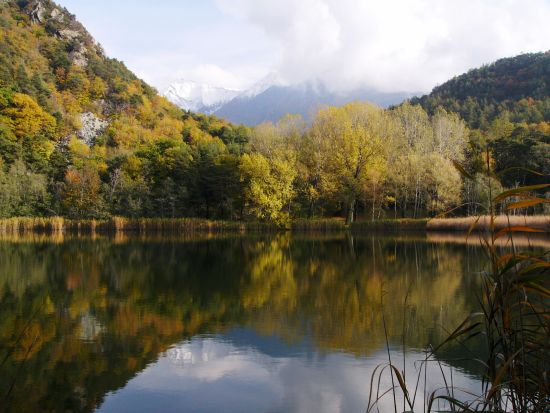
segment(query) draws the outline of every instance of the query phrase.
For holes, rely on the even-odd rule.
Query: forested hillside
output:
[[[418,98],[412,99],[411,104],[421,104],[428,112],[433,113],[437,107],[442,107],[449,111],[457,113],[466,121],[471,128],[488,129],[492,121],[506,113],[512,122],[534,124],[544,122],[550,122],[550,51],[544,53],[526,54],[510,58],[501,59],[492,64],[471,70],[463,75],[456,77],[437,87],[428,95]]]
[[[490,65],[475,69],[453,79],[434,89],[431,94],[410,100],[412,104],[419,104],[429,113],[434,113],[440,108],[459,114],[466,122],[471,130],[467,165],[471,172],[476,173],[480,171],[484,162],[483,152],[489,149],[492,169],[504,187],[548,182],[550,178],[550,51],[544,53],[526,54],[510,58],[501,59]],[[537,172],[543,175],[534,174],[526,169]]]
[[[119,61],[106,57],[102,49],[70,13],[48,0],[0,2],[0,216],[27,215],[64,215],[77,218],[120,214],[132,216],[151,216],[196,215],[216,203],[219,214],[228,215],[240,180],[232,172],[248,133],[247,128],[235,127],[216,118],[186,113],[158,95],[156,91],[138,78]],[[217,186],[215,197],[209,184]]]

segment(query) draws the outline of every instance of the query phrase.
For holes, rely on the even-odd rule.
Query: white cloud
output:
[[[216,0],[220,9],[260,29],[279,46],[274,52],[277,68],[282,77],[291,83],[307,80],[320,80],[333,89],[348,89],[360,86],[369,86],[385,91],[427,91],[435,85],[476,66],[523,52],[550,50],[550,0],[472,0],[468,1],[446,0],[293,0]]]
[[[215,64],[208,63],[204,64],[198,63],[200,61],[196,57],[175,53],[160,53],[156,54],[149,54],[141,56],[130,56],[126,62],[128,65],[140,78],[162,90],[164,90],[170,83],[181,79],[190,80],[209,85],[237,89],[244,89],[250,86],[252,82],[262,76],[268,69],[260,65],[256,67],[252,65],[243,67],[233,67],[227,69]]]

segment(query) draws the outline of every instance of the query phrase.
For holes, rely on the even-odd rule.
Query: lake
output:
[[[422,411],[423,396],[444,385],[443,375],[456,386],[476,393],[481,385],[476,364],[465,360],[468,351],[459,345],[448,346],[423,368],[424,348],[437,344],[472,311],[476,311],[485,256],[475,242],[461,243],[463,236],[352,236],[344,233],[331,235],[282,234],[267,236],[198,235],[194,237],[129,237],[121,235],[109,237],[20,236],[0,239],[0,411],[12,412],[364,412],[367,408],[372,374],[390,358],[400,367],[413,391],[417,384],[415,407]],[[389,392],[379,403],[380,412],[393,412],[393,396]],[[381,393],[392,385],[388,369],[379,377]],[[396,397],[399,412],[405,410],[399,393]]]

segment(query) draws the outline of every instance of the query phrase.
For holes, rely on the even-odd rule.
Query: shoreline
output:
[[[347,226],[342,218],[310,219],[298,219],[293,221],[285,229],[272,224],[253,221],[224,221],[195,218],[130,218],[114,217],[107,219],[74,220],[61,217],[19,217],[0,219],[0,234],[12,234],[29,232],[49,234],[60,233],[171,233],[213,233],[280,232],[284,231],[297,232],[338,232],[342,231],[361,232],[385,232],[468,233],[475,222],[472,232],[488,232],[490,228],[490,220],[488,216],[476,217],[419,219],[396,219],[372,221],[360,221]],[[540,233],[550,233],[550,216],[538,215],[536,216],[497,216],[494,223],[494,230],[499,231],[510,226],[515,227],[515,232],[529,232],[528,227]]]

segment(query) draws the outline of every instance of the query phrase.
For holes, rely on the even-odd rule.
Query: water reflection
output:
[[[344,235],[325,237],[304,237],[285,235],[266,237],[227,237],[134,239],[130,238],[7,239],[0,242],[0,387],[3,412],[76,411],[178,411],[364,411],[368,394],[368,384],[373,367],[386,360],[380,301],[383,294],[390,344],[400,346],[404,333],[408,364],[423,357],[419,350],[429,343],[438,343],[445,334],[443,327],[452,328],[474,308],[482,253],[474,246],[380,237],[351,237]],[[462,380],[465,387],[477,385],[472,367],[461,361],[461,348],[449,348],[443,356],[457,369],[454,380]]]
[[[244,348],[233,343],[225,336],[201,337],[180,343],[163,354],[157,362],[129,382],[123,392],[109,393],[99,412],[134,412],[151,411],[174,412],[245,412],[363,412],[368,402],[368,379],[380,360],[386,356],[382,349],[368,358],[357,358],[343,352],[332,352],[325,354],[313,353],[291,356],[272,356],[250,345]],[[471,391],[477,390],[478,382],[464,375],[458,375],[455,380],[456,385]],[[414,368],[414,361],[424,357],[419,353],[410,351],[407,367],[411,372]],[[380,411],[393,411],[392,399],[384,399],[380,404]],[[442,380],[431,380],[426,391],[430,392],[443,384]],[[430,366],[428,374],[432,377],[440,377],[439,366]],[[381,386],[388,388],[391,384],[389,376],[385,376]],[[249,332],[249,339],[254,343],[254,334]],[[441,368],[449,370],[444,363]]]

